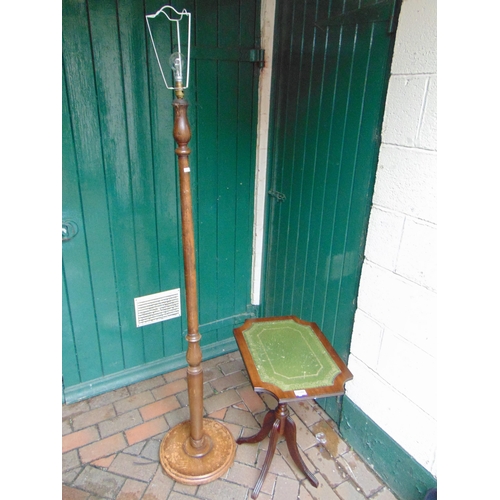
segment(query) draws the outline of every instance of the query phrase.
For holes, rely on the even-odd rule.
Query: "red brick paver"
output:
[[[87,463],[112,454],[125,448],[127,444],[122,433],[119,433],[79,449],[81,462],[83,463]]]
[[[139,442],[156,435],[166,431],[168,429],[168,425],[165,420],[163,416],[153,419],[143,424],[130,429],[125,432],[128,443],[132,445]]]
[[[69,451],[83,446],[98,440],[99,438],[99,434],[96,427],[94,426],[63,436],[62,441],[62,453],[65,453]]]
[[[174,481],[163,472],[161,465],[158,465],[156,473],[149,485],[142,500],[163,500],[167,498],[169,493],[172,489],[174,485]]]
[[[186,368],[183,368],[170,372],[164,375],[164,378],[167,383],[173,382],[173,381],[186,378],[187,369]]]
[[[76,431],[109,419],[116,415],[113,405],[108,405],[95,409],[79,415],[73,418],[72,421],[73,429]]]
[[[90,497],[90,493],[74,488],[69,487],[63,484],[62,487],[62,500],[86,500]]]
[[[147,482],[151,480],[157,469],[157,462],[124,453],[119,453],[108,469],[109,472],[113,472],[130,478]]]
[[[216,389],[219,393],[229,388],[241,386],[242,385],[248,383],[248,378],[241,372],[236,372],[229,375],[216,379],[211,382],[212,387]]]
[[[263,463],[269,440],[238,446],[234,463],[223,477],[209,483],[200,485],[186,485],[176,482],[165,474],[159,460],[159,449],[164,433],[182,421],[188,420],[186,368],[174,372],[143,381],[63,408],[62,444],[63,500],[92,500],[98,498],[113,500],[238,500],[249,499]],[[285,440],[280,438],[268,473],[257,500],[317,500],[396,500],[392,493],[373,472],[338,435],[335,424],[313,400],[290,405],[290,413],[297,427],[297,440],[300,454],[307,467],[319,480],[319,488],[313,488],[291,458]],[[223,422],[236,440],[240,437],[255,434],[259,428],[267,411],[276,407],[277,401],[267,394],[259,395],[253,391],[239,353],[232,353],[203,362],[203,368],[208,376],[204,381],[203,392],[205,415]],[[326,435],[327,442],[322,449],[318,449],[315,436],[320,431]]]
[[[266,410],[266,406],[262,399],[253,389],[250,385],[246,385],[237,389],[238,394],[239,393],[248,409],[253,413],[258,413]]]
[[[169,397],[165,398],[140,408],[140,413],[145,422],[147,421],[181,407],[178,401],[173,395]]]
[[[147,487],[147,484],[142,482],[131,479],[127,479],[122,488],[120,492],[116,498],[116,500],[140,500],[144,492]]]
[[[183,378],[161,386],[156,388],[151,391],[155,399],[159,400],[178,393],[183,391],[187,389],[187,382],[185,378]]]
[[[142,393],[136,394],[128,398],[122,399],[114,403],[114,405],[118,414],[124,413],[141,407],[147,404],[154,402],[155,400],[151,392],[147,391]]]
[[[93,465],[102,468],[108,468],[116,457],[116,453],[107,457],[101,458],[90,463]]]
[[[100,433],[103,438],[109,436],[143,423],[143,420],[138,410],[136,409],[131,411],[110,419],[106,421],[102,422],[98,425]]]

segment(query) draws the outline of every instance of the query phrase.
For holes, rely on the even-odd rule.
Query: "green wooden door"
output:
[[[393,0],[376,3],[372,0],[288,1],[278,1],[275,63],[273,68],[274,88],[274,129],[272,137],[271,172],[271,196],[269,200],[269,227],[264,309],[267,316],[293,314],[305,320],[316,322],[343,359],[348,356],[367,225],[372,195],[382,119],[393,43],[393,14],[395,6]],[[326,400],[333,417],[335,400]]]
[[[146,30],[145,15],[158,11],[164,1],[63,0],[63,218],[67,231],[63,247],[63,397],[70,402],[168,371],[185,365],[185,303],[180,317],[137,328],[133,298],[180,288],[184,297],[177,172],[172,133],[172,92],[165,89]],[[186,93],[193,136],[190,144],[201,330],[205,359],[236,348],[231,329],[251,315],[250,298],[256,115],[259,68],[254,62],[259,24],[259,4],[258,0],[206,1],[173,2],[177,9],[185,8],[193,14],[192,80]]]

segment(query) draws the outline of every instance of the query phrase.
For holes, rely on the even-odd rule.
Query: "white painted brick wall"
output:
[[[403,230],[396,268],[396,273],[432,290],[436,290],[436,260],[437,250],[436,246],[437,240],[436,234],[437,232],[435,224],[429,224],[408,217],[405,221],[405,225]]]
[[[354,378],[346,387],[346,393],[359,407],[432,474],[437,475],[436,456],[436,260],[437,111],[436,0],[403,0],[397,32],[382,131],[382,139],[359,292],[349,362]]]
[[[375,206],[384,207],[406,215],[431,222],[436,222],[436,163],[437,157],[436,152],[431,152],[419,149],[382,144],[380,149],[379,162],[377,170],[373,202]]]
[[[362,408],[371,418],[406,450],[426,468],[432,472],[435,467],[435,450],[436,420],[403,394],[395,389],[380,376],[355,357],[351,356],[349,366],[355,375],[353,380],[349,383],[349,397],[359,405],[362,401]]]
[[[398,22],[398,31],[396,36],[395,49],[391,70],[392,74],[437,74],[437,0],[403,0],[400,16]]]

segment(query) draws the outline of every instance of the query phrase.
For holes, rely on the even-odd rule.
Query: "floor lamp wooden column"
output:
[[[191,138],[191,132],[187,114],[188,103],[184,98],[183,90],[187,88],[189,79],[190,33],[191,17],[186,10],[179,12],[170,6],[165,6],[156,13],[146,17],[149,32],[164,81],[167,88],[174,90],[176,97],[173,102],[174,114],[174,126],[173,135],[177,145],[175,152],[178,158],[182,225],[182,233],[188,330],[186,338],[188,345],[186,357],[187,363],[187,380],[189,401],[190,419],[177,425],[166,434],[160,445],[160,461],[165,472],[175,480],[182,483],[191,485],[208,483],[222,476],[233,463],[236,448],[236,444],[230,431],[222,424],[214,420],[203,418],[203,371],[201,366],[202,356],[200,345],[201,336],[199,332],[194,233],[193,226],[189,157],[191,151],[188,145]],[[155,44],[149,21],[161,14],[165,15],[169,22],[175,22],[177,49],[169,58],[174,77],[174,85],[170,86],[165,78]],[[188,22],[187,59],[181,50],[180,23],[185,17]]]

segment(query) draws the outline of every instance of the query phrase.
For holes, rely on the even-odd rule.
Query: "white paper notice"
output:
[[[296,397],[302,397],[307,396],[307,392],[304,390],[295,390],[294,393]]]

